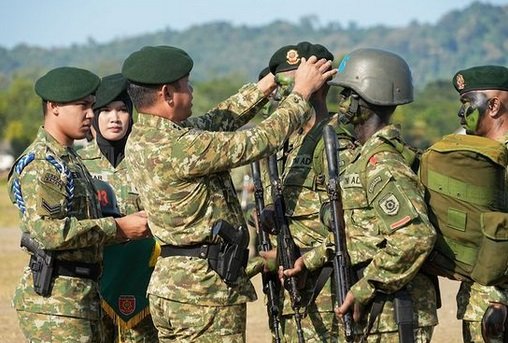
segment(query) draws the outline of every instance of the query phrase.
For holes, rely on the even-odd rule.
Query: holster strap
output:
[[[164,258],[167,257],[177,256],[196,257],[200,258],[205,259],[213,255],[217,255],[220,248],[218,244],[199,244],[201,245],[187,246],[181,246],[165,245],[161,247],[161,252],[160,256]]]

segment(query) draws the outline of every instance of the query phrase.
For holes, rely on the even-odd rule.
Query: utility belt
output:
[[[181,246],[167,245],[161,246],[161,252],[160,256],[164,258],[168,257],[177,256],[196,257],[207,260],[210,268],[215,271],[228,286],[235,286],[239,281],[241,276],[245,274],[245,269],[248,259],[248,246],[249,238],[248,231],[241,226],[237,229],[227,222],[223,220],[218,220],[212,228],[212,237],[215,242],[220,236],[220,243],[212,244],[207,243],[190,246]]]
[[[88,263],[74,262],[59,260],[54,261],[52,277],[55,278],[59,276],[65,276],[72,277],[89,279],[94,281],[98,280],[101,274],[102,269],[100,263]],[[30,259],[30,263],[29,266],[32,272],[39,270],[39,263],[36,256],[32,255]]]

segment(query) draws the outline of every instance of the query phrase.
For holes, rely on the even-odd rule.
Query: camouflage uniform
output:
[[[338,128],[338,115],[320,121],[310,131],[305,134],[300,130],[292,135],[289,140],[289,148],[285,155],[286,161],[282,176],[283,193],[286,204],[286,215],[293,239],[302,253],[323,244],[330,231],[319,221],[319,213],[322,203],[329,201],[326,189],[326,161],[323,144],[320,149],[315,150],[319,141],[322,145],[322,132],[326,123]],[[303,298],[303,303],[308,305],[306,309],[307,316],[302,319],[305,342],[337,341],[338,325],[337,320],[333,311],[335,294],[331,284],[331,277],[327,280],[318,296],[312,301],[314,287],[322,268],[319,268],[306,276],[305,286],[301,291]],[[283,305],[281,324],[285,342],[290,342],[297,340],[295,319],[288,291],[284,290],[281,298]],[[341,166],[347,165],[351,157],[350,151],[353,147],[353,139],[344,129],[337,129],[338,132]]]
[[[138,190],[149,219],[150,228],[161,245],[168,244],[182,246],[211,243],[211,227],[218,219],[224,219],[236,227],[246,224],[229,173],[230,169],[250,162],[274,151],[287,136],[308,119],[309,105],[297,94],[290,95],[285,103],[280,106],[278,112],[253,129],[233,132],[253,117],[266,100],[256,85],[245,86],[235,95],[204,116],[190,118],[178,124],[161,117],[140,113],[126,146],[126,157],[129,175]],[[210,269],[206,260],[194,257],[175,256],[159,259],[152,275],[148,290],[154,323],[159,331],[159,340],[164,341],[176,340],[225,341],[240,342],[245,340],[245,303],[256,299],[254,288],[248,279],[243,278],[236,287],[228,287],[214,271]],[[209,313],[216,324],[219,315],[224,314],[219,326],[210,327],[207,320],[190,323],[185,316],[194,316],[198,313]]]
[[[134,188],[130,184],[127,174],[126,162],[122,161],[114,168],[107,159],[101,152],[95,140],[79,151],[79,154],[92,177],[105,181],[114,189],[120,212],[124,215],[135,213],[143,209],[139,200],[139,196]],[[117,329],[110,318],[105,318],[106,341],[112,341],[117,332],[119,336],[119,342],[157,342],[157,332],[148,313],[144,310],[141,314],[141,322],[139,317],[133,319],[128,326],[132,329],[127,329],[120,325]],[[105,246],[104,257],[106,259],[114,252],[114,258],[124,260],[126,266],[120,270],[111,271],[117,276],[121,277],[123,282],[130,284],[129,280],[136,281],[146,273],[145,269],[138,273],[132,270],[132,266],[135,262],[137,252],[144,247],[149,246],[153,238],[148,239],[132,241],[128,243],[123,243],[120,250],[120,245],[115,245],[113,249],[108,250]],[[114,316],[114,310],[109,311]],[[146,261],[147,265],[151,261]]]
[[[348,165],[341,180],[347,237],[347,244],[352,266],[359,273],[359,280],[350,288],[356,302],[364,306],[361,322],[356,325],[357,341],[365,329],[369,303],[382,293],[386,293],[386,301],[368,336],[368,342],[398,342],[397,327],[394,316],[393,293],[405,286],[413,301],[413,323],[417,342],[429,342],[433,328],[437,324],[436,307],[436,293],[431,281],[418,270],[431,250],[435,240],[435,232],[427,217],[423,193],[416,176],[402,156],[392,147],[392,142],[400,142],[400,132],[395,126],[387,126],[371,136],[363,146],[357,149],[352,164]],[[326,261],[327,255],[333,251],[333,244],[327,242],[328,248],[323,245],[303,256],[305,264],[311,271]]]
[[[65,261],[96,264],[101,262],[104,243],[116,236],[117,226],[113,218],[100,218],[100,210],[91,178],[80,159],[72,148],[62,146],[41,127],[35,140],[25,151],[22,156],[34,154],[34,160],[26,166],[19,175],[14,167],[8,180],[11,200],[16,202],[13,186],[16,179],[20,181],[22,196],[26,209],[22,215],[21,230],[28,233],[45,249],[56,250],[56,259]],[[21,329],[24,335],[33,342],[102,342],[101,313],[98,283],[92,279],[64,276],[58,276],[53,279],[51,296],[43,297],[34,292],[31,269],[26,267],[19,285],[16,290],[13,303],[18,313]],[[61,168],[68,169],[70,176],[58,170],[48,159],[52,159]],[[74,189],[70,191],[66,189],[70,177],[74,183]],[[73,193],[72,200],[67,192]],[[69,200],[73,201],[68,209]]]
[[[493,286],[485,286],[472,282],[462,282],[456,297],[457,303],[457,319],[463,320],[463,342],[484,342],[481,331],[481,324],[483,316],[490,303],[495,302],[508,305],[508,290]],[[508,133],[501,140],[508,148]]]

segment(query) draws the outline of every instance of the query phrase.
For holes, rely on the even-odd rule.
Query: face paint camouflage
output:
[[[292,92],[294,85],[294,77],[287,76],[287,75],[286,75],[279,74],[275,75],[275,81],[277,85],[277,87],[276,92],[274,96],[274,100],[279,101],[280,101],[286,97]]]
[[[478,128],[478,124],[487,107],[488,100],[484,93],[478,92],[471,92],[462,96],[461,100],[463,104],[459,110],[458,115],[460,119],[461,124],[464,128],[468,134],[474,134]]]

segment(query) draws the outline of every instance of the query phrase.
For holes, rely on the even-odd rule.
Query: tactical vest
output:
[[[429,258],[428,270],[435,274],[458,280],[473,280],[483,285],[495,285],[508,281],[508,206],[506,169],[508,160],[508,152],[505,145],[490,139],[478,136],[451,134],[433,145],[422,155],[419,176],[426,190],[425,199],[429,209],[429,218],[438,233],[435,249]]]

